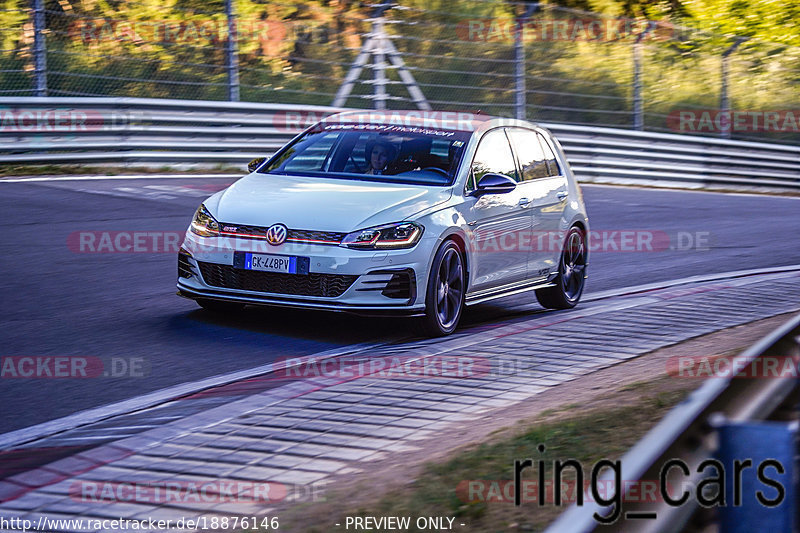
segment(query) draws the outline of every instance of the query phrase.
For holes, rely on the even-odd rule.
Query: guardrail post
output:
[[[730,422],[720,416],[711,422],[717,429],[719,444],[717,457],[723,467],[725,504],[719,506],[719,530],[728,533],[741,533],[759,531],[797,532],[797,477],[798,473],[797,422]],[[783,491],[777,488],[779,483]]]
[[[239,90],[239,76],[238,67],[237,44],[238,33],[233,5],[233,0],[225,0],[225,7],[228,29],[228,37],[226,45],[226,57],[228,85],[228,97],[229,101],[239,101],[240,97]]]
[[[46,48],[45,33],[46,25],[44,5],[44,0],[33,0],[34,45],[34,72],[35,80],[34,95],[38,97],[43,97],[47,96],[47,83]]]
[[[721,128],[720,134],[722,138],[730,139],[732,126],[731,113],[728,88],[729,78],[729,56],[747,39],[743,38],[737,38],[735,42],[727,49],[723,52],[721,62],[721,80],[720,103],[720,117],[728,117],[726,125]]]

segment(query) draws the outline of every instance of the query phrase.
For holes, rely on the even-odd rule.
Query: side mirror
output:
[[[517,184],[514,179],[501,174],[491,173],[486,173],[479,181],[476,188],[472,193],[473,196],[479,196],[487,194],[501,194],[510,192],[515,189]]]
[[[263,157],[258,157],[260,158],[256,158],[249,162],[247,168],[250,173],[255,172],[258,167],[267,159]]]

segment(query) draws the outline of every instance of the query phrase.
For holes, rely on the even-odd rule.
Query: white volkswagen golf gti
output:
[[[548,131],[528,122],[461,113],[356,111],[333,115],[305,130],[269,159],[250,162],[250,174],[204,201],[197,210],[178,254],[178,294],[195,300],[202,308],[226,312],[247,305],[270,305],[416,317],[428,335],[441,336],[455,331],[465,306],[525,291],[534,291],[539,303],[548,308],[571,308],[579,302],[586,279],[588,222],[582,196],[559,143]]]

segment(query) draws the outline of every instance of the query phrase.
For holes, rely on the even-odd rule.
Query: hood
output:
[[[380,224],[401,221],[421,211],[448,200],[451,194],[450,187],[415,185],[269,174],[254,174],[247,176],[211,198],[206,205],[219,222],[235,224],[268,226],[279,222],[290,228],[324,231],[348,232]]]

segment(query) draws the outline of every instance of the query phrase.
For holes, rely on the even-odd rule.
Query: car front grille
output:
[[[292,242],[338,245],[347,233],[323,231],[292,229],[288,229],[286,240]],[[239,225],[235,224],[220,223],[224,235],[237,237],[252,238],[266,238],[266,233],[269,226]]]
[[[287,233],[287,240],[291,240],[301,242],[315,242],[320,241],[338,245],[346,235],[345,233],[305,230],[289,229]]]
[[[266,272],[238,269],[232,266],[213,263],[198,262],[203,279],[208,285],[221,288],[301,296],[328,297],[340,297],[354,282],[359,276],[316,273],[305,275]]]

